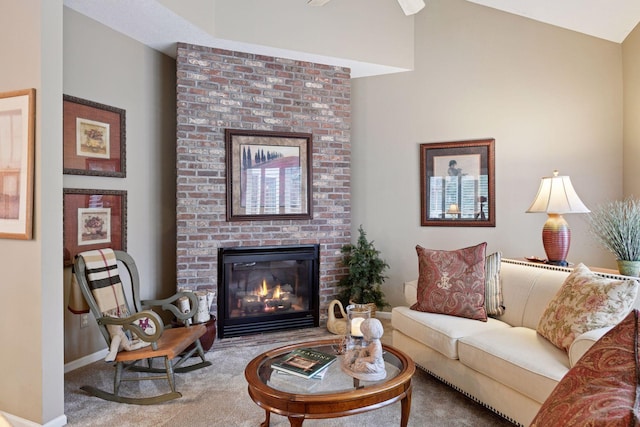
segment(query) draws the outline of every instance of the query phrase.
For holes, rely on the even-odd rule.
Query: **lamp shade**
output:
[[[590,212],[577,195],[573,187],[569,176],[558,176],[558,172],[556,169],[553,176],[542,178],[538,192],[532,204],[526,212],[533,213],[553,213],[557,214],[572,213],[586,213]]]
[[[590,210],[585,206],[576,193],[568,176],[559,176],[557,169],[551,177],[542,178],[538,192],[532,204],[527,211],[531,213],[548,213],[548,218],[544,225],[542,235],[543,244],[547,257],[547,263],[564,266],[568,265],[566,259],[570,245],[571,231],[567,223],[561,215],[565,213],[586,213]]]
[[[460,214],[461,212],[457,204],[453,203],[454,204],[450,204],[450,205],[446,212],[448,214]]]

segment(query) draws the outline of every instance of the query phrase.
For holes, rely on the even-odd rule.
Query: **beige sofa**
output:
[[[396,307],[392,309],[393,346],[405,352],[424,370],[507,419],[520,425],[528,426],[545,400],[560,380],[588,349],[611,328],[598,329],[578,336],[567,354],[536,333],[536,328],[548,302],[552,299],[571,271],[567,268],[503,259],[501,265],[501,274],[505,311],[498,319],[490,318],[485,322],[439,314],[420,312],[408,308],[416,301],[417,281],[407,282],[404,289],[407,306]],[[597,273],[605,277],[622,278],[617,275]],[[640,309],[640,302],[636,300],[634,306]]]

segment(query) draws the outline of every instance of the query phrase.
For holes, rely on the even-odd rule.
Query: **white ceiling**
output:
[[[468,1],[564,28],[618,43],[622,43],[626,37],[640,21],[640,0],[466,0]]]
[[[364,63],[340,58],[331,58],[300,52],[293,52],[266,46],[259,46],[227,40],[217,39],[163,6],[156,0],[102,0],[98,1],[80,0],[64,0],[64,5],[146,45],[174,57],[176,41],[280,57],[287,57],[307,61],[332,64],[351,68],[352,77],[384,74],[403,70],[377,64]],[[466,0],[468,1],[614,42],[621,43],[640,21],[640,0]],[[417,15],[430,12],[427,6]]]

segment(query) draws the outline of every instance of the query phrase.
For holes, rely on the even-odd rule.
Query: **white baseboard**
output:
[[[391,312],[383,311],[376,311],[375,317],[377,318],[386,319],[391,319]]]
[[[40,427],[41,425],[37,423],[27,420],[5,412],[0,411],[0,427]],[[61,415],[53,420],[41,426],[48,427],[61,427],[67,425],[67,419],[65,415]]]
[[[68,363],[64,367],[64,374],[74,370],[87,365],[94,362],[105,358],[108,352],[108,348],[94,353]]]

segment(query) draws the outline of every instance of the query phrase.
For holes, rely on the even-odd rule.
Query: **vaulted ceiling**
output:
[[[618,43],[622,43],[626,37],[636,26],[640,20],[640,1],[636,0],[466,0],[468,1],[564,28]]]
[[[267,46],[235,42],[216,38],[196,25],[164,6],[176,0],[137,0],[133,2],[125,0],[103,0],[99,1],[79,0],[64,0],[64,5],[144,44],[171,56],[175,56],[175,43],[179,41],[196,44],[268,55],[293,58],[350,67],[354,77],[383,74],[404,70],[378,64],[361,62],[344,58],[329,58],[298,51],[288,51]],[[466,0],[474,3],[617,43],[621,43],[640,21],[640,0]],[[417,15],[429,13],[429,0],[425,0],[428,6],[419,11]],[[294,0],[305,4],[308,0]],[[216,0],[209,0],[214,4]]]

